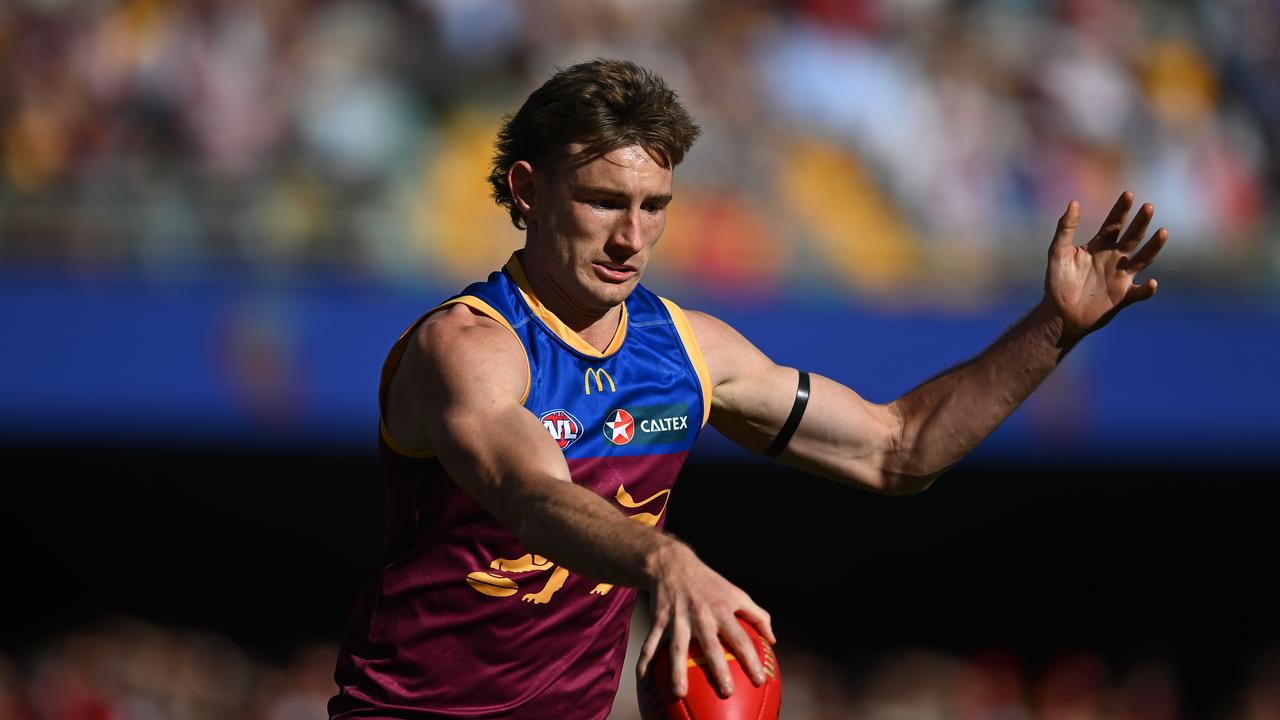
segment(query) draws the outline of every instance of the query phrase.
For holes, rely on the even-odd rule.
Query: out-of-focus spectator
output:
[[[178,720],[218,718],[245,720],[297,720],[325,717],[327,700],[336,690],[331,673],[337,646],[323,643],[272,649],[283,661],[265,659],[217,633],[177,629],[129,618],[50,638],[19,655],[0,655],[0,720]],[[843,664],[808,649],[794,637],[778,648],[783,684],[783,717],[801,720],[874,719],[903,720],[1187,720],[1181,680],[1173,665],[1159,656],[1116,668],[1088,649],[1065,652],[1034,671],[1009,650],[994,648],[965,657],[936,650],[917,648],[862,658],[858,664]],[[1272,720],[1280,716],[1280,653],[1263,654],[1211,716],[1231,720]],[[639,720],[633,677],[625,672],[611,720]],[[629,662],[633,664],[648,624],[643,610],[634,617]]]
[[[1232,720],[1280,720],[1280,651],[1276,651],[1260,659],[1246,685],[1241,691],[1235,705],[1226,717]]]
[[[279,666],[254,656],[220,634],[176,630],[128,619],[52,639],[33,650],[26,662],[14,666],[0,655],[0,718],[28,720],[141,720],[225,718],[279,720],[324,717],[326,701],[333,691],[331,676],[336,646],[324,645],[298,647],[289,661]]]
[[[1272,281],[1280,219],[1268,210],[1280,197],[1280,11],[1268,0],[1168,3],[957,1],[851,3],[711,0],[478,2],[435,0],[387,4],[368,0],[201,2],[106,0],[90,3],[14,0],[0,10],[0,265],[33,263],[167,279],[227,271],[272,277],[321,271],[387,282],[458,281],[497,266],[521,240],[483,190],[493,126],[553,67],[599,55],[625,56],[654,68],[679,90],[707,131],[679,173],[668,246],[656,270],[667,284],[695,285],[717,296],[827,290],[910,298],[926,287],[950,298],[1036,282],[1047,229],[1071,197],[1100,219],[1121,187],[1156,203],[1174,238],[1162,274],[1212,287],[1262,288]]]

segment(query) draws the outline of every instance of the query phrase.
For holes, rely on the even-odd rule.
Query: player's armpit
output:
[[[890,406],[871,403],[846,386],[811,372],[809,399],[801,420],[779,459],[786,464],[828,478],[884,493],[895,493],[905,484],[888,462],[899,442],[902,420]],[[791,411],[797,397],[798,371],[778,365],[728,325],[705,313],[689,311],[688,315],[711,374],[714,388],[711,424],[724,435],[750,451],[762,452],[772,443]]]

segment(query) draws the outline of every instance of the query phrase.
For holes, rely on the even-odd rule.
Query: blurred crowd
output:
[[[677,174],[677,195],[656,270],[669,285],[720,294],[848,292],[886,297],[986,292],[1038,281],[1052,225],[1070,198],[1083,201],[1086,223],[1097,224],[1123,187],[1157,206],[1157,220],[1173,234],[1159,273],[1214,289],[1271,288],[1280,270],[1280,4],[1273,0],[541,0],[8,0],[0,5],[0,266],[49,266],[89,273],[125,273],[163,281],[220,272],[267,278],[333,274],[396,284],[469,280],[501,263],[521,238],[489,199],[484,180],[494,129],[556,67],[599,56],[630,58],[662,74],[681,94],[706,132]]]
[[[153,625],[133,619],[124,619],[54,638],[24,654],[7,656],[0,651],[0,720],[311,720],[327,717],[326,702],[336,688],[331,680],[337,647],[318,645],[299,648],[288,660],[276,663],[254,655],[217,633],[185,631]]]
[[[255,656],[222,635],[165,628],[133,620],[118,621],[55,638],[21,656],[0,656],[0,720],[310,720],[326,717],[326,702],[336,689],[331,678],[337,646],[319,644],[303,647],[279,663]],[[904,651],[880,657],[854,671],[788,644],[778,646],[783,685],[782,717],[791,720],[1188,720],[1197,716],[1189,710],[1174,666],[1159,659],[1129,665],[1117,672],[1099,655],[1085,651],[1066,652],[1032,672],[1011,653],[995,650],[964,657],[928,650]],[[1264,656],[1211,715],[1216,720],[1275,720],[1280,717],[1280,655]],[[631,655],[610,720],[639,720],[631,669],[640,635],[633,631]]]

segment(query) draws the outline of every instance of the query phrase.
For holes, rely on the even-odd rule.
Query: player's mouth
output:
[[[596,262],[592,264],[595,272],[599,278],[607,282],[616,283],[620,283],[628,281],[636,275],[636,270],[627,266],[610,263],[602,263]]]

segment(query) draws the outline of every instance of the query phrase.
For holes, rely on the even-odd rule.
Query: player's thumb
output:
[[[1073,199],[1068,205],[1065,212],[1059,219],[1050,249],[1051,254],[1071,249],[1074,245],[1074,239],[1075,231],[1078,225],[1080,213],[1080,204]]]
[[[1159,286],[1155,279],[1148,279],[1143,285],[1133,285],[1128,288],[1124,301],[1126,305],[1147,300],[1155,295]]]

